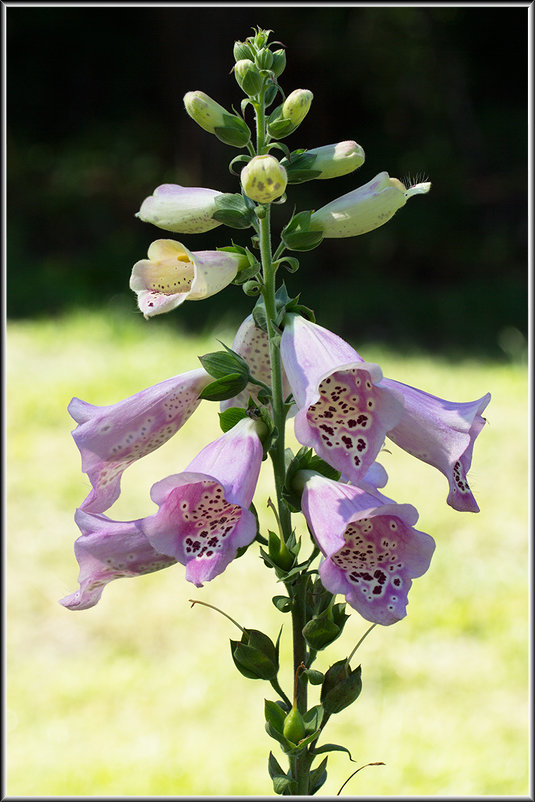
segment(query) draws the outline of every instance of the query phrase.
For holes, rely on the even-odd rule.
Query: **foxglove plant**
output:
[[[286,96],[278,80],[287,63],[284,49],[272,50],[268,31],[260,29],[234,45],[234,76],[244,95],[238,115],[199,90],[184,94],[185,110],[195,123],[227,145],[244,151],[230,161],[230,172],[241,178],[236,192],[162,183],[142,202],[137,217],[166,231],[190,236],[221,227],[250,231],[250,246],[230,244],[211,251],[193,250],[175,239],[161,238],[149,244],[147,257],[134,264],[129,282],[145,319],[174,310],[187,300],[205,300],[233,283],[256,301],[230,346],[199,357],[202,366],[164,381],[108,406],[96,406],[73,397],[68,409],[77,425],[72,433],[92,488],[74,515],[81,534],[75,542],[80,588],[60,601],[69,610],[84,610],[98,603],[109,581],[184,565],[185,579],[201,589],[256,543],[264,564],[285,587],[287,595],[273,596],[275,608],[292,619],[293,675],[284,682],[279,675],[280,638],[238,624],[242,638],[230,642],[233,662],[244,677],[269,681],[277,699],[265,701],[266,729],[288,760],[284,768],[270,751],[268,769],[276,794],[313,796],[327,780],[328,752],[349,750],[345,746],[321,742],[328,719],[354,703],[362,689],[361,666],[350,667],[356,649],[375,625],[391,626],[406,615],[412,581],[427,572],[436,545],[431,536],[415,528],[419,512],[410,504],[396,502],[382,492],[389,478],[377,459],[387,439],[444,474],[449,484],[448,504],[458,511],[479,511],[467,480],[475,441],[484,425],[489,393],[472,402],[451,402],[384,376],[379,365],[365,360],[348,342],[315,322],[314,313],[288,292],[280,277],[283,268],[293,273],[300,267],[296,254],[321,246],[323,239],[361,236],[388,222],[412,196],[429,192],[429,181],[407,186],[384,172],[315,210],[294,211],[282,229],[276,249],[272,248],[271,204],[284,204],[291,184],[348,176],[364,164],[364,149],[353,140],[291,151],[282,140],[294,133],[311,111],[313,92],[296,88]],[[221,436],[206,446],[181,472],[155,481],[149,494],[158,511],[139,520],[117,521],[105,514],[119,497],[123,470],[176,435],[202,401],[220,403]],[[352,609],[371,625],[349,656],[336,659],[324,674],[312,667],[318,653],[334,644],[350,617]],[[261,534],[253,500],[262,462],[269,457],[273,468],[275,531]],[[294,454],[285,444],[286,427],[292,425],[301,448]],[[310,705],[308,686],[319,686],[319,701]],[[252,112],[254,131],[245,119]]]

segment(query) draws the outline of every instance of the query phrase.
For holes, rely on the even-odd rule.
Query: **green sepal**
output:
[[[199,357],[198,357],[205,371],[211,376],[216,379],[220,379],[226,377],[230,374],[237,374],[243,377],[248,384],[250,378],[249,367],[246,361],[238,354],[221,342],[226,351],[211,352]]]
[[[283,795],[295,795],[297,791],[298,787],[297,782],[291,779],[286,775],[278,776],[273,778],[273,787],[276,794]]]
[[[342,630],[330,617],[327,611],[318,616],[314,616],[303,628],[302,633],[309,647],[317,651],[324,649],[338,638]]]
[[[231,174],[239,176],[240,173],[243,166],[238,173],[232,167],[237,163],[243,163],[247,164],[252,158],[252,156],[248,154],[240,154],[232,159],[229,165],[229,170]],[[244,102],[249,103],[250,101],[246,99],[245,101],[242,101],[242,106]]]
[[[293,184],[302,183],[316,178],[321,175],[321,170],[313,170],[313,165],[317,158],[317,154],[310,154],[302,148],[291,153],[289,157],[280,161],[286,170],[288,183]]]
[[[294,795],[297,790],[297,782],[288,777],[270,750],[268,762],[268,772],[272,780],[275,793],[282,795]]]
[[[285,256],[273,263],[273,267],[277,269],[284,264],[286,270],[291,273],[295,273],[299,267],[299,261],[296,257],[291,257]]]
[[[314,453],[312,449],[302,447],[289,463],[282,492],[282,496],[285,501],[292,512],[299,512],[301,509],[301,503],[302,489],[296,487],[294,482],[296,475],[299,471],[305,470],[316,471],[327,478],[338,481],[342,474]]]
[[[270,724],[276,732],[282,735],[284,722],[286,715],[286,711],[276,702],[269,700],[265,700],[264,711],[266,722]]]
[[[288,545],[275,533],[269,530],[268,539],[268,553],[275,566],[287,571],[291,569],[295,563],[295,559],[297,555],[294,551],[296,544],[294,531],[288,538]]]
[[[291,299],[283,282],[275,294],[275,304],[276,316],[273,322],[278,327],[280,326],[284,317],[288,310],[289,305],[296,299]],[[267,333],[267,318],[264,299],[261,296],[258,300],[252,312],[254,322],[257,327]]]
[[[344,658],[332,665],[325,674],[325,676],[321,691],[320,698],[327,715],[336,714],[354,702],[360,694],[362,688],[361,673],[361,665],[352,671]]]
[[[243,196],[239,193],[223,193],[215,197],[215,210],[212,214],[212,217],[219,222],[233,228],[244,229],[253,225],[254,217],[254,212],[252,207],[248,204]]]
[[[243,119],[237,115],[223,114],[223,126],[215,127],[213,131],[216,137],[221,141],[229,145],[240,148],[245,146],[251,140],[251,133],[249,128]]]
[[[240,420],[247,416],[246,410],[244,408],[236,407],[230,407],[222,412],[218,413],[219,415],[220,426],[223,432],[226,432],[233,428]]]
[[[275,678],[279,669],[278,648],[266,634],[254,629],[245,629],[240,641],[231,641],[231,652],[234,662],[240,673],[249,678],[268,680]]]
[[[307,735],[318,730],[321,726],[324,715],[324,710],[322,705],[318,704],[309,709],[303,716],[303,718]]]
[[[278,595],[271,598],[274,605],[280,612],[284,613],[291,612],[292,606],[292,601],[289,597],[282,595]]]
[[[280,90],[279,85],[272,81],[268,79],[268,83],[264,93],[264,103],[266,108],[270,106],[274,101],[277,95]]]
[[[322,684],[324,678],[324,674],[320,671],[313,669],[307,669],[302,673],[307,679],[311,685],[318,685]]]
[[[315,769],[310,772],[309,779],[309,794],[314,795],[324,784],[327,778],[327,771],[326,769],[328,758],[327,756]]]
[[[238,373],[232,373],[218,379],[205,386],[198,398],[211,401],[218,401],[227,400],[239,394],[248,385],[248,380]]]
[[[284,771],[270,750],[268,761],[268,773],[272,779],[277,776],[286,776]]]
[[[257,297],[261,294],[262,288],[262,283],[258,280],[253,278],[244,282],[241,286],[243,291],[247,296],[252,297]]]
[[[312,211],[308,210],[295,214],[281,232],[281,238],[288,250],[303,251],[311,250],[318,246],[323,241],[323,233],[320,231],[310,231],[310,222]]]

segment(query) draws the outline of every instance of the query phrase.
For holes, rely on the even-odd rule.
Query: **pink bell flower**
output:
[[[117,403],[107,406],[96,406],[76,398],[72,399],[67,409],[78,425],[71,433],[82,456],[82,471],[87,474],[92,485],[92,489],[80,508],[87,512],[100,513],[108,509],[120,495],[120,480],[125,469],[138,459],[150,453],[168,441],[183,425],[200,403],[199,394],[212,379],[202,368],[173,377],[141,391]]]
[[[75,543],[75,554],[80,567],[79,590],[63,598],[60,603],[72,610],[81,610],[94,606],[99,600],[106,585],[115,578],[138,576],[168,567],[178,562],[186,566],[186,579],[198,587],[221,573],[236,556],[239,548],[249,545],[257,534],[257,520],[250,510],[264,451],[258,432],[261,424],[245,417],[237,425],[204,448],[190,463],[184,472],[170,476],[154,484],[151,490],[151,498],[159,507],[157,514],[129,522],[114,521],[104,515],[90,514],[78,509],[75,519],[83,534]]]
[[[479,508],[467,480],[467,474],[471,465],[474,442],[486,422],[481,413],[491,400],[490,392],[473,402],[450,402],[396,381],[384,378],[381,385],[403,394],[404,406],[401,419],[396,426],[387,432],[387,437],[407,452],[441,471],[449,482],[448,505],[459,511],[479,512]]]
[[[319,573],[323,586],[333,594],[343,594],[347,602],[368,621],[383,625],[393,624],[405,616],[412,579],[420,576],[428,570],[435,547],[433,538],[413,527],[419,516],[413,505],[396,503],[378,493],[373,495],[357,486],[336,482],[312,471],[304,471],[296,476],[304,485],[301,504],[308,525],[324,557],[319,567]]]
[[[378,365],[365,362],[349,344],[326,329],[295,314],[288,314],[285,319],[281,343],[282,362],[298,409],[294,424],[295,437],[303,445],[312,447],[320,457],[338,470],[348,479],[356,482],[364,476],[374,461],[383,445],[386,432],[397,424],[401,418],[402,406],[397,393],[381,386],[382,372]]]

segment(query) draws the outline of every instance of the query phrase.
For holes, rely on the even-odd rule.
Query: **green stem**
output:
[[[280,332],[276,324],[276,272],[271,244],[271,224],[270,205],[265,205],[263,216],[259,216],[258,236],[263,277],[262,292],[265,306],[271,368],[272,411],[274,424],[277,429],[277,435],[269,453],[272,460],[281,537],[287,542],[292,532],[291,514],[282,497],[286,471],[285,458],[285,426],[287,411],[283,394],[280,348]],[[301,663],[306,664],[307,653],[305,640],[302,632],[307,620],[306,611],[306,598],[307,576],[299,576],[285,584],[292,600],[293,669],[295,677]],[[309,780],[311,759],[306,750],[295,756],[290,756],[291,773],[297,784],[297,794],[308,795]],[[261,155],[266,144],[264,100],[263,94],[256,105],[257,139],[257,154]],[[296,698],[297,708],[302,715],[307,712],[307,683],[302,679],[297,681]],[[276,252],[279,258],[284,248],[281,242]]]

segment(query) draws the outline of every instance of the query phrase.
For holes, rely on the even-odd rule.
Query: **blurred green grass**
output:
[[[6,523],[6,789],[9,796],[144,795],[273,795],[266,765],[270,748],[284,766],[284,758],[263,728],[263,698],[275,698],[269,685],[241,678],[233,666],[227,641],[238,634],[228,620],[201,606],[191,609],[188,599],[198,598],[220,607],[243,624],[263,629],[275,637],[283,622],[281,681],[287,689],[291,686],[289,619],[276,611],[269,598],[281,590],[254,548],[201,590],[185,583],[181,565],[144,577],[110,584],[97,608],[75,614],[64,609],[56,601],[77,587],[73,543],[78,533],[72,514],[89,489],[70,432],[74,425],[65,409],[73,394],[98,405],[112,403],[152,384],[198,365],[196,356],[217,347],[216,337],[231,345],[232,332],[224,328],[196,338],[134,315],[79,313],[59,319],[7,324],[6,409],[7,430]],[[445,360],[437,356],[400,354],[381,346],[355,344],[367,360],[380,362],[385,374],[451,400],[473,400],[490,390],[493,397],[486,413],[489,422],[477,441],[470,481],[482,510],[478,515],[456,513],[445,505],[446,481],[439,473],[391,446],[380,458],[389,473],[388,495],[415,505],[420,513],[419,528],[435,536],[438,546],[429,572],[413,584],[407,618],[392,627],[375,629],[358,650],[363,672],[363,692],[357,703],[330,721],[323,740],[349,746],[357,765],[340,752],[331,755],[324,794],[334,795],[358,764],[381,760],[387,765],[365,768],[343,790],[346,795],[526,795],[528,791],[528,377],[524,364]],[[155,511],[147,492],[154,481],[182,469],[204,444],[220,434],[215,406],[204,403],[173,440],[126,471],[122,494],[109,515],[130,520]],[[320,669],[347,655],[368,625],[354,612],[341,638],[316,663]],[[262,521],[273,527],[266,504],[271,488],[269,465],[264,462],[256,501]]]

